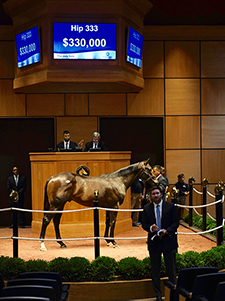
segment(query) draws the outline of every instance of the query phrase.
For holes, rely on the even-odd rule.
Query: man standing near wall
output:
[[[25,201],[24,194],[26,187],[26,179],[24,175],[19,174],[19,170],[18,167],[14,166],[12,171],[13,173],[12,175],[8,177],[7,182],[7,190],[10,195],[13,189],[14,190],[18,192],[19,199],[18,202],[18,208],[24,209],[24,203]],[[24,212],[22,211],[20,211],[20,217],[19,221],[21,228],[25,228],[25,223]],[[14,227],[13,226],[13,220],[11,220],[11,223],[10,228]]]

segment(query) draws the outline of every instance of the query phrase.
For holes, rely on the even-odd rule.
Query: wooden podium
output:
[[[53,175],[62,172],[67,171],[75,173],[77,168],[82,165],[87,166],[90,170],[90,176],[97,176],[101,174],[110,173],[127,166],[130,165],[131,151],[116,152],[78,152],[62,153],[58,152],[40,153],[30,153],[31,171],[32,206],[32,210],[43,210],[44,202],[44,187],[47,179]],[[60,229],[62,238],[94,237],[93,214],[93,210],[88,211],[84,211],[68,213],[64,212],[62,215],[60,223]],[[125,231],[131,230],[132,227],[131,212],[119,212],[118,215],[115,230],[115,234]],[[40,233],[44,213],[32,212],[32,232],[36,233]],[[99,211],[100,227],[100,236],[104,236],[105,224],[105,211],[101,210]],[[72,201],[66,203],[64,210],[73,210],[87,208]],[[130,189],[128,189],[124,202],[120,208],[131,208],[131,200]],[[46,235],[56,237],[52,220],[47,229]],[[93,192],[93,200],[94,198],[94,190]]]

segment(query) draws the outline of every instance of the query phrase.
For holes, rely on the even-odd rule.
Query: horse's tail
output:
[[[50,206],[49,200],[47,192],[47,187],[49,182],[51,178],[49,178],[46,182],[44,190],[44,210],[49,210]]]

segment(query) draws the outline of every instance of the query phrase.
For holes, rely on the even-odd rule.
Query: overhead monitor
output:
[[[36,27],[35,27],[23,32],[16,35],[16,44],[17,58],[18,68],[19,68],[30,65],[40,62],[40,56],[41,58],[40,51],[40,46],[39,29],[37,25]]]
[[[127,61],[135,65],[140,68],[141,68],[142,60],[143,39],[143,36],[135,30],[133,28],[129,27],[128,31],[127,50]]]
[[[53,58],[58,60],[62,59],[71,60],[116,60],[116,24],[112,23],[53,23]]]

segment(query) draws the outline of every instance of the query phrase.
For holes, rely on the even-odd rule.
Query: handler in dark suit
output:
[[[100,148],[102,152],[103,151],[107,151],[107,149],[104,142],[100,140],[101,136],[100,137],[100,133],[96,132],[94,132],[92,136],[92,141],[86,143],[84,151],[86,152],[90,151],[91,148]]]
[[[176,232],[179,225],[179,221],[176,208],[173,203],[168,202],[162,199],[162,193],[158,187],[152,187],[150,190],[150,197],[152,202],[146,205],[145,205],[142,216],[142,228],[148,232],[148,248],[150,256],[152,272],[152,277],[153,285],[156,296],[156,300],[162,300],[162,295],[160,285],[160,277],[161,257],[162,252],[164,257],[166,267],[166,271],[170,281],[176,285],[176,274],[175,265],[176,253],[178,245]]]
[[[160,165],[156,165],[154,166],[153,167],[153,173],[154,175],[158,181],[158,182],[157,186],[159,187],[163,194],[163,196],[165,195],[167,187],[167,182],[166,178],[162,176],[162,167]]]
[[[166,199],[167,184],[167,180],[163,177],[161,173],[162,173],[162,167],[159,165],[154,165],[152,169],[153,173],[155,177],[158,181],[158,183],[157,185],[159,188],[161,190],[163,199]],[[145,194],[149,194],[150,188],[151,190],[151,186],[148,182],[148,179],[145,184],[146,186],[146,190]]]
[[[79,146],[80,147],[84,146],[83,145],[84,140],[81,140],[78,144],[78,146],[76,142],[72,142],[70,139],[71,136],[69,131],[67,130],[66,129],[63,133],[63,141],[59,143],[56,145],[56,149],[59,151],[61,149],[72,149],[70,150],[75,151],[75,148]]]
[[[13,173],[13,175],[9,176],[7,180],[7,190],[9,194],[13,191],[11,190],[16,190],[18,193],[19,197],[18,204],[18,208],[24,209],[24,200],[25,202],[24,196],[24,192],[26,188],[26,180],[25,176],[19,174],[19,170],[18,167],[14,166],[12,171]],[[25,228],[24,212],[22,211],[20,211],[20,218],[19,220],[21,228]],[[11,220],[11,226],[9,227],[12,227],[12,222]]]

